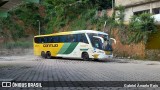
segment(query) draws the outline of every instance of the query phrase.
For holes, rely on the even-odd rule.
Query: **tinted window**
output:
[[[88,43],[88,41],[85,34],[81,34],[80,42]]]
[[[59,40],[60,38],[59,42],[67,42],[68,38],[66,35],[62,35],[64,36],[59,36]]]
[[[94,46],[94,40],[93,36],[97,36],[97,34],[93,33],[89,33],[86,35],[88,35],[91,42],[92,46]]]
[[[44,43],[48,43],[48,37],[44,37]]]
[[[88,43],[88,41],[85,34],[73,34],[71,35],[67,35],[55,36],[41,37],[37,37],[34,39],[35,43],[54,43],[67,42],[81,42]]]
[[[69,35],[68,38],[68,42],[77,42],[77,35],[75,34],[71,35]]]
[[[58,43],[59,41],[59,37],[58,36],[54,36],[52,37],[54,41],[51,43]]]
[[[35,39],[34,37],[34,42],[37,43],[41,43],[41,38],[37,37]]]
[[[35,38],[34,39],[35,43],[42,43],[46,42],[46,39],[43,37],[37,37]]]
[[[47,42],[50,43],[51,43],[52,37],[47,37]]]

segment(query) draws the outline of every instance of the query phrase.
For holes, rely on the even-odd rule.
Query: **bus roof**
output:
[[[99,31],[91,30],[78,30],[76,31],[72,31],[62,32],[50,34],[42,35],[38,35],[34,37],[38,37],[45,36],[58,35],[63,35],[72,34],[85,33],[95,33],[107,35],[109,34]]]

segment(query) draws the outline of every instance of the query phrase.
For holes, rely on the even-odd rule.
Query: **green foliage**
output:
[[[92,9],[87,10],[82,13],[82,17],[87,21],[88,20],[95,19],[94,15],[95,16],[96,9],[94,8]]]
[[[84,3],[88,5],[86,7],[90,8],[94,8],[95,7],[99,10],[108,9],[106,8],[111,8],[112,6],[112,0],[82,0],[83,2]],[[114,1],[115,0],[113,0],[113,1]]]
[[[144,32],[145,31],[155,31],[154,17],[153,19],[151,16],[151,15],[147,13],[144,13],[138,16],[134,16],[132,17],[129,25],[129,29],[132,31],[140,31]]]
[[[16,16],[21,20],[24,22],[25,22],[25,26],[27,27],[28,26],[32,26],[36,28],[38,25],[37,20],[42,20],[43,19],[40,15],[38,11],[38,6],[36,4],[32,3],[25,3],[21,5],[20,4],[19,8],[14,11]]]
[[[156,27],[154,23],[154,18],[152,18],[150,14],[146,13],[144,13],[138,16],[134,16],[132,17],[130,22],[129,25],[129,29],[132,33],[129,38],[129,42],[127,43],[133,43],[131,42],[136,43],[137,43],[141,41],[145,41],[143,42],[146,43],[148,39],[150,33],[154,32],[156,29]]]
[[[16,41],[18,38],[22,38],[24,35],[25,34],[24,31],[23,27],[19,26],[21,25],[15,24],[11,24],[13,25],[9,25],[9,29],[11,33],[12,39]]]
[[[81,18],[82,19],[77,19],[74,21],[73,22],[72,24],[71,22],[70,30],[83,30],[87,29],[86,23],[87,24],[85,19]]]
[[[108,34],[112,36],[111,30],[112,30],[117,27],[118,27],[118,24],[115,20],[114,15],[113,13],[112,17],[108,17],[106,20],[106,24],[108,28],[109,29]]]
[[[103,9],[111,7],[111,0],[77,0],[46,0],[44,4],[47,9],[47,11],[46,9],[47,17],[45,17],[45,21],[48,23],[47,26],[47,34],[50,33],[52,33],[70,24],[69,30],[82,29],[86,29],[91,25],[96,25],[97,29],[100,30],[101,30],[106,19],[100,17],[96,18],[95,16],[95,12],[101,9],[99,9],[99,8]]]
[[[23,3],[15,8],[9,11],[9,16],[4,20],[2,20],[2,27],[0,32],[2,36],[2,34],[6,34],[5,38],[6,37],[11,36],[8,38],[12,38],[15,42],[16,41],[20,38],[22,38],[26,36],[26,33],[29,27],[29,30],[37,30],[32,32],[38,32],[38,23],[37,21],[38,19],[41,23],[41,31],[43,27],[44,28],[46,29],[44,34],[49,34],[55,32],[57,32],[63,28],[67,27],[65,26],[70,26],[66,29],[72,30],[83,29],[92,29],[94,25],[95,27],[96,25],[97,30],[101,30],[106,19],[106,17],[95,17],[95,14],[97,10],[109,8],[111,7],[111,0],[46,0],[42,2],[42,5],[29,2]],[[45,14],[47,14],[43,17],[41,17],[39,8],[42,6],[46,7],[45,8]],[[7,34],[6,32],[7,30]]]
[[[1,21],[2,27],[0,28],[4,29],[5,28],[9,30],[9,33],[7,33],[3,30],[1,30],[1,35],[4,37],[8,38],[9,35],[7,34],[10,34],[12,39],[16,41],[17,39],[23,37],[25,35],[24,30],[24,28],[23,27],[19,25],[15,22],[13,21],[15,20],[11,19],[11,16],[9,16],[5,19],[1,19]]]
[[[2,30],[0,33],[0,34],[4,36],[2,37],[9,38],[12,40],[16,41],[20,38],[26,37],[27,36],[25,32],[31,28],[33,28],[33,30],[37,30],[32,32],[38,32],[38,24],[37,20],[40,20],[41,24],[42,27],[44,25],[43,21],[43,17],[40,16],[39,9],[40,5],[33,3],[23,3],[21,4],[15,8],[14,8],[8,12],[8,17],[6,18],[0,19],[0,22],[2,26],[1,28]]]
[[[123,6],[119,6],[115,8],[117,9],[115,10],[119,11],[115,14],[116,21],[118,21],[118,26],[117,24],[119,31],[120,39],[123,44],[138,43],[142,41],[145,43],[147,43],[149,35],[153,32],[156,31],[156,27],[154,23],[154,18],[151,17],[151,14],[145,13],[142,14],[137,16],[136,15],[132,16],[131,20],[130,21],[128,26],[126,25],[124,25],[124,16],[125,16],[124,12],[125,8]]]
[[[55,11],[56,15],[56,16],[60,16],[65,19],[67,18],[74,19],[75,17],[76,16],[80,14],[81,12],[82,10],[83,12],[84,7],[81,2],[74,0],[66,0],[68,1],[64,0],[46,0],[45,6],[46,4],[47,6],[48,7],[52,7],[52,10]]]

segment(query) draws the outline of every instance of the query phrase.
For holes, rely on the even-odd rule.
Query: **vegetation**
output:
[[[67,1],[63,0],[56,1],[58,0],[47,0],[44,4],[47,9],[46,9],[48,13],[47,12],[47,16],[46,21],[48,21],[47,28],[47,29],[46,33],[50,33],[54,31],[55,32],[67,30],[88,29],[93,29],[95,25],[97,30],[101,30],[101,27],[104,23],[106,19],[98,18],[94,15],[96,15],[96,11],[107,8],[110,8],[111,6],[111,0],[100,0],[102,1],[96,0],[83,0],[79,1],[75,0],[71,0]],[[105,7],[104,3],[107,2],[110,1],[110,3],[107,3]]]
[[[134,42],[132,43],[137,43],[141,41],[144,41],[142,42],[147,43],[148,38],[150,33],[154,32],[155,30],[156,32],[156,27],[154,23],[154,19],[155,18],[151,17],[151,14],[145,13],[142,14],[138,16],[134,16],[132,17],[130,22],[129,25],[129,29],[132,33],[130,37],[129,38],[129,43]]]
[[[38,25],[37,20],[41,20],[43,19],[40,15],[38,11],[38,5],[31,3],[24,3],[18,6],[19,7],[12,9],[14,10],[9,11],[8,16],[7,18],[1,18],[0,20],[1,26],[1,30],[0,35],[1,35],[6,38],[6,41],[8,41],[9,39],[13,39],[11,40],[16,41],[20,38],[24,38],[30,35],[28,34],[30,33],[26,33],[31,27],[33,31],[34,30],[36,30],[31,32],[37,32],[38,28]]]
[[[156,29],[154,24],[154,20],[151,16],[151,15],[145,13],[141,15],[132,17],[130,22],[128,26],[124,24],[124,7],[120,6],[115,8],[120,12],[116,13],[113,13],[112,17],[108,17],[103,9],[110,8],[111,8],[111,6],[112,0],[46,0],[41,2],[41,4],[29,3],[24,3],[20,5],[12,10],[9,11],[9,16],[6,18],[1,18],[0,21],[0,35],[4,37],[5,37],[7,43],[9,41],[13,41],[17,42],[20,38],[24,38],[29,37],[29,36],[38,34],[38,21],[36,20],[39,20],[41,24],[41,34],[48,34],[61,31],[67,31],[85,29],[94,29],[104,31],[108,30],[109,35],[111,35],[111,30],[116,27],[121,30],[119,30],[119,34],[121,38],[122,43],[127,44],[133,43],[137,43],[143,41],[146,43],[148,39],[149,34],[155,31]],[[103,15],[101,16],[97,15],[99,10],[101,10]],[[106,25],[104,28],[104,23],[106,23]],[[41,8],[45,8],[42,11]],[[44,13],[44,15],[41,14]]]
[[[156,27],[155,23],[153,22],[155,22],[153,17],[151,17],[151,14],[147,13],[143,13],[139,15],[133,15],[129,23],[129,25],[124,25],[124,7],[120,6],[115,8],[119,11],[117,15],[116,16],[118,23],[119,34],[121,38],[121,42],[124,44],[128,44],[135,43],[144,42],[146,44],[148,40],[148,38],[150,34],[155,32],[157,28]]]
[[[5,38],[6,47],[10,48],[16,46],[14,45],[20,46],[17,41],[18,41],[22,38],[26,38],[38,34],[38,26],[39,24],[37,20],[39,20],[41,25],[41,34],[49,34],[55,32],[72,30],[85,29],[93,29],[102,30],[103,25],[105,21],[108,18],[105,14],[101,17],[95,14],[98,10],[102,10],[107,8],[111,8],[111,0],[62,0],[45,0],[40,3],[40,4],[25,2],[9,11],[8,16],[7,18],[0,18],[0,35]],[[41,9],[44,8],[44,10]],[[44,13],[44,15],[41,14]]]

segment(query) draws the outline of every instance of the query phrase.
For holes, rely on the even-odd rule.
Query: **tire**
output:
[[[51,53],[48,51],[46,54],[46,58],[49,59],[51,59]]]
[[[100,61],[98,59],[94,59],[94,61]]]
[[[90,60],[88,53],[84,52],[83,54],[82,52],[82,56],[83,60]]]
[[[41,57],[44,58],[46,58],[46,55],[44,51],[41,52]]]

